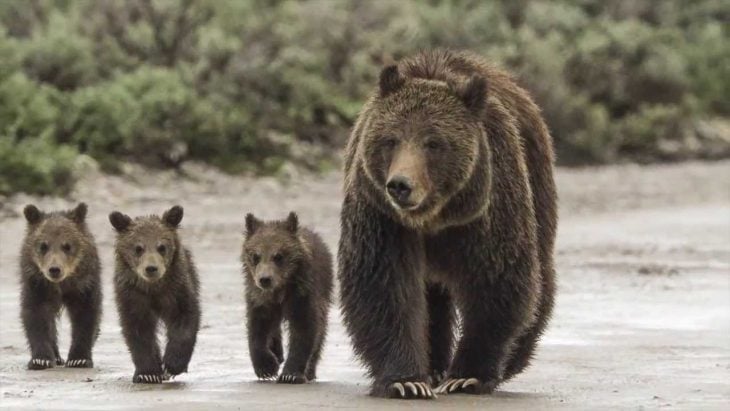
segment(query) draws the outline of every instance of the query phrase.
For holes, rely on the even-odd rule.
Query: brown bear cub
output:
[[[135,366],[133,383],[158,383],[187,371],[195,345],[200,323],[201,313],[199,301],[199,282],[190,251],[181,244],[178,232],[178,227],[183,217],[183,208],[175,205],[160,217],[152,215],[133,219],[117,211],[110,214],[109,220],[118,233],[115,246],[115,269],[114,282],[117,307],[124,337]],[[156,334],[159,319],[166,325],[167,344],[162,357]]]
[[[474,54],[443,51],[425,52],[382,70],[378,88],[361,112],[346,149],[344,199],[341,215],[342,230],[338,258],[341,302],[344,320],[356,351],[373,377],[372,395],[402,398],[433,398],[435,393],[488,393],[526,368],[551,315],[555,288],[553,252],[557,218],[553,163],[552,139],[535,103],[508,75]],[[460,315],[459,339],[454,348],[455,308]]]
[[[329,307],[332,301],[333,276],[332,257],[326,245],[318,235],[307,228],[299,227],[297,215],[291,212],[286,220],[264,222],[249,214],[245,217],[246,229],[242,257],[245,285],[249,350],[256,375],[262,379],[276,378],[280,364],[284,361],[281,330],[282,320],[289,321],[289,352],[281,373],[278,377],[277,383],[301,384],[316,379],[316,369],[325,340]]]
[[[28,224],[26,236],[22,246],[20,262],[21,276],[21,317],[31,353],[28,369],[39,370],[65,364],[58,349],[56,321],[61,308],[65,306],[70,317],[72,336],[70,349],[65,366],[79,368],[93,368],[92,349],[98,335],[102,309],[102,293],[100,279],[101,267],[94,239],[85,222],[87,206],[81,203],[71,211],[44,213],[33,205],[27,205],[23,211]]]

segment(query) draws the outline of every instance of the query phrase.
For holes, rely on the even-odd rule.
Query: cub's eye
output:
[[[428,140],[425,144],[425,147],[429,150],[439,150],[442,146],[441,142],[437,140],[431,139],[432,140]]]
[[[71,251],[71,245],[69,243],[66,243],[62,244],[61,248],[63,252],[68,253]]]
[[[40,253],[44,254],[48,251],[49,247],[47,243],[46,242],[42,242],[39,246],[39,249]]]
[[[389,149],[395,148],[397,146],[398,142],[396,138],[390,137],[388,137],[383,140],[383,146]]]
[[[157,248],[158,253],[162,255],[164,255],[165,254],[167,250],[165,245],[159,245]]]
[[[275,264],[279,265],[283,263],[284,259],[283,255],[280,253],[278,253],[274,255],[272,259]]]
[[[144,250],[144,247],[140,245],[136,245],[138,246],[135,246],[135,252],[138,256],[143,254]]]
[[[260,255],[255,253],[254,253],[252,254],[251,255],[251,259],[252,263],[254,266],[257,265],[260,261]]]

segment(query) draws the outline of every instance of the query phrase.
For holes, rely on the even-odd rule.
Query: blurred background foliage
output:
[[[643,162],[725,157],[730,154],[730,42],[728,38],[730,3],[724,0],[433,0],[429,1],[241,0],[2,0],[0,10],[0,192],[65,193],[71,188],[79,158],[96,161],[105,171],[114,172],[124,160],[155,167],[176,167],[188,159],[206,162],[230,172],[276,173],[287,162],[316,170],[333,164],[361,105],[374,85],[382,64],[426,48],[443,47],[474,50],[513,72],[541,105],[555,139],[559,163],[567,165],[628,161]]]

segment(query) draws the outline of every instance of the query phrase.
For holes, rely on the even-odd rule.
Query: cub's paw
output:
[[[254,370],[257,378],[267,380],[275,379],[277,377],[280,363],[274,354],[268,351],[262,353],[258,353],[253,356],[253,360]]]
[[[308,379],[301,373],[283,373],[277,378],[277,383],[290,384],[303,384],[308,382]]]
[[[42,370],[54,367],[56,361],[55,359],[37,358],[33,358],[29,361],[27,366],[29,370]]]
[[[93,361],[90,359],[69,359],[66,363],[66,368],[93,368]]]
[[[387,398],[404,399],[433,399],[437,397],[432,390],[430,384],[425,381],[417,379],[410,380],[408,379],[403,379],[384,385],[380,385],[374,386],[372,393],[373,395]]]
[[[483,382],[476,378],[463,378],[449,377],[444,380],[434,391],[438,394],[465,393],[470,394],[491,394],[499,383],[496,381],[491,381]]]
[[[164,382],[164,375],[155,373],[148,373],[144,374],[135,372],[133,379],[133,383],[152,384],[158,384]]]
[[[187,372],[187,365],[179,362],[171,361],[165,361],[162,365],[163,376],[164,374],[167,380],[176,376],[182,373]]]

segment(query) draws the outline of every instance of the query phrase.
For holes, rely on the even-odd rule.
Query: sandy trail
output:
[[[284,216],[291,208],[298,211],[302,222],[319,230],[334,251],[338,236],[338,214],[341,198],[339,173],[320,178],[298,176],[285,185],[270,179],[238,179],[192,165],[186,178],[163,172],[128,171],[134,181],[89,173],[72,197],[90,204],[90,227],[95,234],[104,262],[105,309],[101,335],[95,349],[95,370],[54,369],[47,371],[26,371],[25,366],[29,358],[18,315],[17,256],[24,228],[20,212],[25,202],[34,201],[45,209],[70,206],[70,201],[54,198],[11,197],[0,208],[0,409],[155,409],[161,406],[183,409],[300,409],[304,407],[381,408],[414,408],[585,409],[620,408],[727,409],[730,405],[730,179],[730,162],[643,167],[621,166],[558,172],[561,206],[557,259],[560,289],[554,318],[532,367],[492,396],[445,395],[433,402],[389,401],[367,397],[368,382],[353,356],[336,308],[332,310],[331,329],[316,383],[298,387],[256,382],[248,355],[244,328],[243,287],[238,259],[244,213],[251,210],[267,218]],[[114,208],[131,214],[158,213],[175,202],[185,206],[184,241],[192,248],[201,274],[204,317],[198,344],[187,374],[160,386],[131,385],[133,367],[120,333],[111,287],[113,233],[105,215]],[[69,323],[64,315],[59,334],[61,351],[64,356],[69,344]]]

